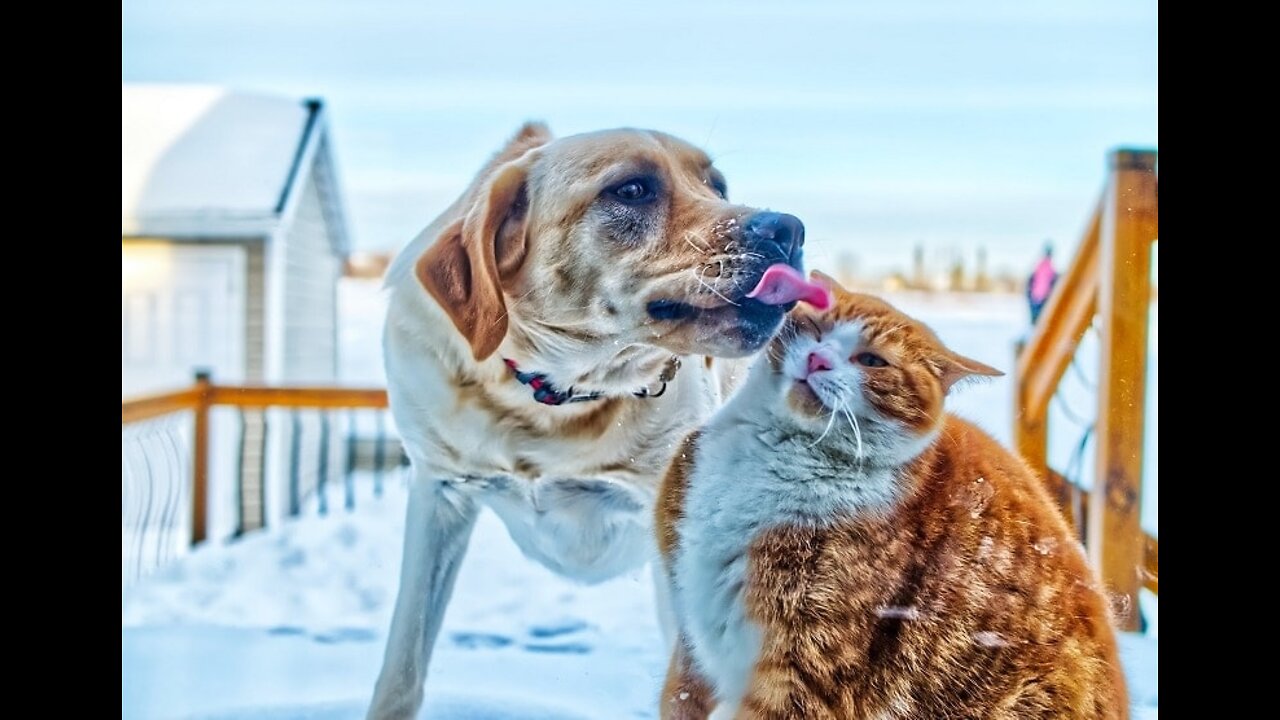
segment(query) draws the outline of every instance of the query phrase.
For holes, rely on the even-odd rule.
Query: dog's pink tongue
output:
[[[808,280],[797,270],[789,265],[778,263],[766,269],[756,287],[745,296],[768,305],[780,305],[796,301],[805,301],[818,310],[824,310],[831,306],[831,298],[829,290],[823,286]]]

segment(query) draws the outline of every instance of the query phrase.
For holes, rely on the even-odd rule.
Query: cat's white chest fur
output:
[[[678,525],[679,542],[672,567],[674,596],[682,630],[697,667],[715,689],[720,711],[735,711],[748,686],[762,641],[762,630],[747,617],[743,597],[749,580],[748,549],[762,531],[782,525],[821,524],[890,502],[893,494],[891,472],[864,473],[812,445],[814,436],[780,429],[776,419],[755,405],[749,383],[703,431],[685,497],[684,510]]]
[[[678,526],[679,542],[673,567],[674,598],[683,633],[697,667],[715,689],[721,710],[738,707],[760,648],[761,632],[746,616],[743,597],[747,575],[747,550],[759,522],[760,505],[753,508],[747,497],[754,497],[758,504],[761,482],[735,482],[734,475],[748,469],[740,466],[750,452],[724,463],[698,462],[689,480],[683,517]],[[709,427],[699,445],[698,456],[722,457],[733,433],[719,433]]]

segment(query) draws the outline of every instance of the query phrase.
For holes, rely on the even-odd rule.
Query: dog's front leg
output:
[[[422,703],[424,684],[431,654],[477,516],[477,507],[471,499],[438,478],[430,478],[416,470],[409,497],[400,585],[382,667],[368,715],[371,720],[414,718]]]

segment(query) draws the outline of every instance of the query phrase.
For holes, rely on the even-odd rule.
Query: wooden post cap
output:
[[[1154,172],[1156,167],[1158,154],[1156,150],[1148,149],[1120,148],[1110,153],[1110,165],[1112,169],[1121,170],[1139,170]]]

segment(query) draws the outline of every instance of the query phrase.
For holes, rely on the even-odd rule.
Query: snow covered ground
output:
[[[395,589],[406,489],[393,482],[382,499],[361,496],[356,513],[307,518],[233,544],[207,548],[141,582],[124,602],[122,716],[126,718],[359,718],[377,671]],[[638,572],[591,588],[571,584],[521,557],[495,516],[481,518],[438,644],[428,685],[428,718],[655,718],[655,701],[665,667],[648,572]],[[1157,641],[1153,638],[1127,638],[1125,654],[1134,700],[1153,710],[1157,703]]]
[[[396,587],[405,496],[403,481],[392,481],[379,499],[363,484],[355,512],[333,511],[327,518],[313,514],[233,543],[207,545],[129,588],[122,600],[122,718],[260,718],[361,718],[377,672]],[[577,586],[522,558],[496,518],[485,513],[478,524],[432,664],[426,716],[436,718],[656,718],[655,705],[665,661],[655,616],[650,575],[645,570],[593,587]],[[928,320],[955,349],[1005,369],[1012,365],[1012,342],[1024,324],[1022,303],[1007,297],[895,297],[904,308]],[[1123,657],[1140,718],[1158,717],[1158,602],[1147,596],[1142,605],[1149,622],[1148,635],[1124,638]],[[1008,380],[963,388],[951,407],[1007,440],[1012,400]],[[1156,532],[1155,431],[1147,439],[1149,462],[1143,525]],[[1068,448],[1079,435],[1079,427],[1055,421],[1055,439]],[[1081,408],[1087,386],[1066,390]],[[1154,423],[1156,384],[1154,351],[1150,406]],[[1088,383],[1090,368],[1082,361],[1081,383]]]
[[[312,717],[357,717],[372,688],[395,593],[406,492],[401,483],[392,483],[380,501],[362,495],[356,513],[309,518],[235,544],[200,552],[148,579],[131,594],[124,606],[124,714],[128,717]],[[571,584],[521,557],[496,518],[486,514],[480,519],[438,647],[428,692],[440,717],[531,717],[541,712],[547,717],[649,717],[664,666],[648,573],[641,572],[590,588]]]

